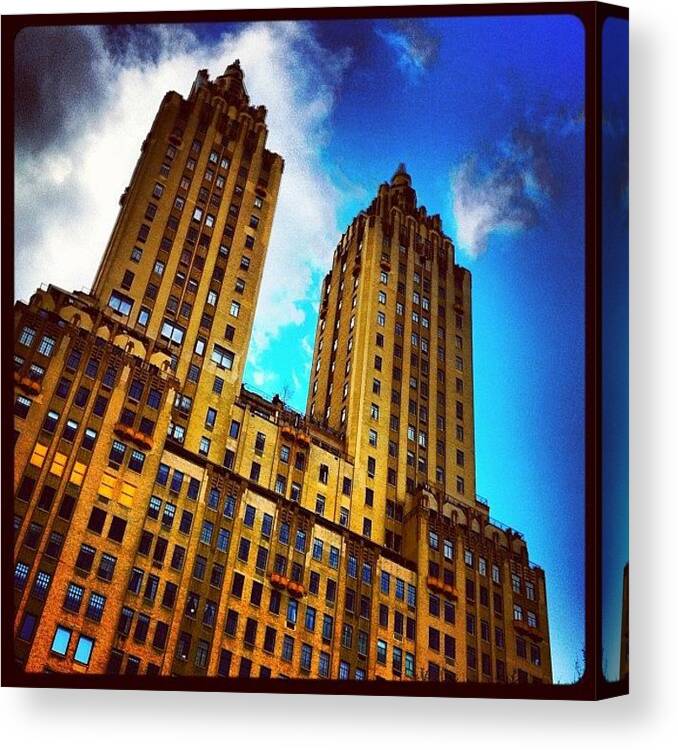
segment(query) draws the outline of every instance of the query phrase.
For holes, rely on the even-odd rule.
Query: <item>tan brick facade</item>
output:
[[[443,233],[440,217],[425,214],[402,167],[342,236],[323,286],[306,416],[243,388],[242,376],[283,166],[283,158],[266,150],[265,107],[251,107],[237,62],[213,82],[200,70],[188,99],[168,92],[147,138],[90,295],[47,287],[16,307],[15,390],[15,655],[25,670],[122,674],[551,682],[551,669],[544,573],[530,562],[522,535],[490,519],[488,505],[475,494],[470,273],[455,264],[453,243]]]

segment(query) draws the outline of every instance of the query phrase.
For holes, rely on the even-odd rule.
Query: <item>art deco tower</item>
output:
[[[470,274],[455,263],[454,248],[438,218],[419,206],[409,177],[402,166],[342,236],[323,287],[306,416],[244,387],[241,381],[283,166],[282,158],[266,149],[265,108],[250,105],[237,61],[213,82],[200,70],[188,98],[168,92],[148,134],[90,294],[46,287],[15,307],[14,657],[22,671],[151,676],[262,677],[507,682],[551,681],[545,573],[529,560],[524,536],[490,518],[488,504],[475,496]]]
[[[213,458],[210,445],[223,443],[229,420],[215,421],[205,435],[206,408],[227,408],[239,393],[283,165],[281,157],[265,149],[267,135],[265,106],[251,107],[238,60],[212,83],[204,70],[199,72],[187,101],[174,91],[166,94],[143,148],[130,185],[121,198],[121,210],[94,283],[91,295],[137,334],[165,346],[171,355],[171,369],[182,385],[176,396],[171,435],[189,449]],[[211,375],[220,375],[224,382],[218,394],[197,396],[201,386]]]
[[[439,215],[429,216],[417,199],[403,164],[388,183],[382,184],[372,205],[354,219],[335,251],[332,268],[324,280],[307,409],[310,418],[345,434],[347,452],[355,458],[356,473],[365,479],[365,504],[353,506],[350,526],[398,552],[402,551],[402,523],[407,499],[424,483],[460,502],[475,507],[475,483],[470,273],[455,264],[453,243],[443,232]]]

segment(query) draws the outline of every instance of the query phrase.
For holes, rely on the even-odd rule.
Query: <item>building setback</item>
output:
[[[544,572],[530,561],[523,535],[493,520],[475,490],[470,272],[455,264],[454,247],[439,219],[420,206],[403,165],[341,237],[322,290],[306,416],[245,388],[242,377],[284,160],[266,149],[266,109],[250,105],[238,61],[213,81],[201,70],[187,99],[172,91],[165,96],[145,142],[90,294],[46,287],[15,307],[15,657],[26,671],[260,677],[551,682],[551,666]]]

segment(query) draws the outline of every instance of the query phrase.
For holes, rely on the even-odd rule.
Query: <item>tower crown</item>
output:
[[[398,166],[396,171],[391,179],[391,185],[395,186],[402,185],[411,186],[411,178],[406,169],[405,164],[401,162]]]
[[[246,89],[244,83],[244,73],[241,67],[239,59],[235,59],[231,64],[226,67],[224,74],[220,76],[216,79],[215,83],[225,91],[240,97],[246,101],[249,101]]]
[[[244,80],[244,73],[241,67],[239,59],[235,59],[234,62],[227,66],[226,71],[225,69],[224,77],[234,77],[240,80]]]

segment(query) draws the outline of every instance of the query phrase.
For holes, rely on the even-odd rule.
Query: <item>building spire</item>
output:
[[[407,171],[405,165],[402,161],[398,166],[391,180],[391,185],[404,184],[411,185],[411,180],[410,176]]]
[[[241,67],[240,60],[236,58],[233,63],[227,66],[224,75],[226,77],[231,77],[231,76],[239,78],[241,81],[244,79],[244,75],[243,71]]]

